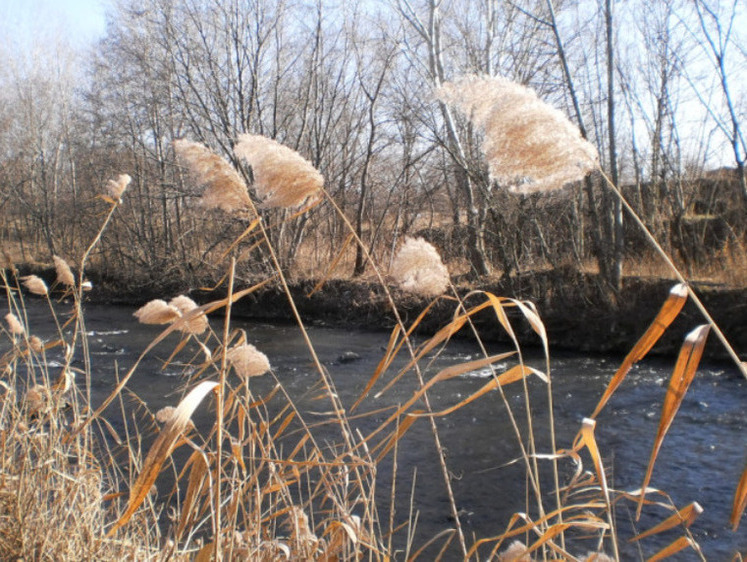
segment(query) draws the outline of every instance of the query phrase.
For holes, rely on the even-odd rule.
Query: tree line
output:
[[[127,172],[133,179],[120,213],[106,233],[93,263],[104,273],[135,283],[154,282],[170,274],[196,283],[221,271],[219,259],[247,225],[196,207],[197,189],[175,160],[171,142],[182,137],[205,144],[251,177],[231,151],[237,136],[245,132],[267,136],[301,153],[325,176],[325,190],[338,203],[372,256],[385,265],[405,236],[424,236],[440,249],[453,274],[476,278],[571,267],[597,270],[608,285],[619,289],[627,266],[646,257],[641,236],[625,218],[621,204],[594,174],[556,194],[514,194],[490,179],[480,147],[480,132],[434,97],[436,87],[465,74],[501,75],[534,88],[541,97],[565,112],[598,149],[602,167],[668,251],[690,269],[727,255],[744,263],[747,196],[744,165],[747,151],[741,126],[745,116],[747,92],[740,78],[747,66],[746,15],[737,0],[586,1],[434,0],[283,0],[121,0],[110,9],[105,36],[75,61],[64,45],[49,43],[34,56],[8,49],[0,76],[0,212],[3,217],[0,241],[15,259],[48,261],[57,254],[75,263],[96,231],[103,207],[97,197],[108,179]],[[319,277],[342,251],[335,275],[358,276],[367,273],[366,252],[352,244],[345,223],[324,204],[292,220],[290,210],[264,210],[263,214],[282,263],[297,277]],[[250,276],[268,267],[262,248],[248,245],[240,254],[242,274]]]

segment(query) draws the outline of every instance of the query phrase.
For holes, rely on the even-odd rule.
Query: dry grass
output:
[[[46,344],[32,337],[36,327],[25,325],[21,287],[1,270],[10,310],[6,317],[7,351],[0,360],[2,374],[0,485],[0,556],[6,559],[61,560],[169,559],[182,560],[390,560],[402,555],[393,548],[393,535],[406,532],[406,559],[415,560],[435,544],[441,556],[480,560],[619,560],[614,505],[652,503],[648,489],[634,494],[614,489],[607,479],[593,419],[584,419],[576,440],[563,450],[555,445],[549,348],[544,325],[533,304],[476,290],[463,300],[453,294],[454,318],[419,346],[409,338],[432,310],[429,304],[411,324],[405,325],[391,299],[396,322],[382,359],[349,412],[342,403],[309,338],[305,337],[319,379],[308,394],[319,407],[312,424],[272,372],[269,357],[247,342],[247,335],[232,327],[231,306],[276,277],[285,280],[263,221],[252,222],[223,255],[259,246],[271,256],[275,269],[251,286],[234,285],[236,258],[227,261],[227,296],[199,306],[186,296],[153,300],[134,313],[143,324],[164,325],[99,406],[87,396],[96,367],[87,351],[87,333],[82,312],[83,287],[63,281],[75,300],[63,330],[42,280],[24,278],[26,290],[47,300],[58,339]],[[475,401],[493,399],[501,401],[512,425],[503,438],[515,438],[526,477],[525,508],[505,522],[496,522],[496,535],[471,539],[462,530],[447,457],[440,442],[436,418],[443,418]],[[416,423],[430,426],[454,528],[421,545],[412,545],[415,514],[402,524],[382,518],[376,477],[384,459],[392,458],[395,468],[402,438]],[[241,137],[237,152],[252,165],[258,193],[266,205],[294,206],[320,193],[321,177],[303,158],[264,139]],[[168,342],[172,333],[180,337],[165,364],[184,366],[184,396],[154,416],[144,408],[129,412],[122,394],[145,357]],[[205,189],[204,204],[241,214],[253,208],[242,179],[225,161],[198,144],[176,140],[175,149]],[[393,263],[392,277],[403,288],[435,299],[450,288],[448,272],[434,248],[422,240],[406,240]],[[498,356],[487,355],[442,369],[426,379],[426,370],[457,332],[471,330],[482,346],[472,318],[487,311],[514,342],[514,350]],[[707,330],[702,328],[686,342],[672,378],[647,476],[652,472],[658,451],[697,366]],[[678,314],[688,292],[675,290],[655,322],[627,358],[601,398],[594,417]],[[656,504],[667,512],[661,524],[637,536],[638,541],[680,525],[681,536],[658,553],[662,557],[686,548],[701,553],[688,528],[699,514],[696,508],[679,508],[657,496]],[[491,369],[491,379],[468,397],[456,396],[446,408],[432,409],[428,392],[445,388],[447,381],[477,368]],[[517,317],[527,323],[544,345],[545,369],[526,366],[514,326]],[[535,426],[526,378],[536,376],[548,390],[549,427]],[[545,108],[536,108],[524,92],[511,90],[503,94],[537,112],[510,132],[512,142],[528,136],[541,117],[553,123]],[[409,399],[382,413],[370,399],[388,392],[407,375],[417,382]],[[510,175],[532,177],[537,186],[556,187],[571,173],[565,168],[550,170],[542,160],[531,175],[525,162]],[[159,494],[169,508],[165,524],[157,504],[159,476],[169,466],[175,475],[173,489]],[[503,392],[507,388],[520,389],[526,419],[519,423],[516,407]],[[254,376],[273,376],[275,386],[262,396],[256,395]],[[494,135],[496,100],[481,110],[487,130]],[[50,372],[47,351],[58,348],[63,363],[57,377]],[[734,501],[734,526],[738,525],[747,495],[740,491]],[[191,418],[197,409],[216,410],[210,421],[196,425]],[[215,332],[206,318],[216,311],[223,312],[222,329]],[[536,450],[539,431],[551,435],[549,452]],[[102,231],[119,207],[121,191],[111,203]],[[396,481],[392,481],[386,508],[395,511]],[[569,482],[559,482],[559,463],[571,468]],[[80,261],[81,269],[102,235],[100,230]],[[589,165],[580,155],[571,158],[575,173]],[[369,428],[353,430],[353,418],[368,417]],[[84,354],[83,368],[73,378],[75,353]],[[119,432],[113,428],[111,404],[119,407]],[[591,537],[597,551],[581,556],[589,543],[578,536]],[[283,283],[301,332],[306,330]],[[195,343],[200,351],[185,358],[188,342]],[[181,448],[187,460],[177,461],[172,454]],[[551,474],[554,490],[541,489]],[[584,471],[582,457],[591,459],[592,469]],[[399,355],[404,366],[390,373]],[[384,282],[377,264],[371,259],[376,276]],[[582,145],[579,154],[591,157]]]

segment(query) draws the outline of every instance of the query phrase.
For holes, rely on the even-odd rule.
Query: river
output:
[[[736,534],[730,531],[728,520],[735,488],[747,460],[747,384],[730,365],[702,365],[663,444],[650,485],[668,492],[679,507],[697,500],[705,510],[690,529],[709,560],[729,560],[735,551],[747,552],[747,521]],[[520,455],[504,407],[495,391],[437,422],[446,449],[458,506],[462,511],[468,541],[501,534],[513,513],[524,510],[524,471],[521,463],[506,464]],[[646,360],[634,368],[598,419],[596,434],[607,466],[610,485],[623,491],[639,488],[648,461],[673,360]],[[428,424],[422,419],[405,436],[399,446],[396,522],[406,519],[414,473],[415,507],[418,512],[416,547],[452,524]],[[90,388],[94,405],[100,402],[116,384],[116,371],[124,372],[161,329],[137,324],[130,308],[87,304],[85,316],[94,374]],[[584,417],[589,415],[622,358],[552,353],[551,360],[558,447],[569,447]],[[355,401],[381,358],[388,340],[388,334],[314,327],[309,330],[316,352],[331,376],[343,405],[347,408]],[[308,399],[307,392],[319,380],[299,330],[293,325],[277,325],[237,320],[232,325],[246,330],[249,340],[269,357],[274,372],[304,413],[320,409]],[[178,340],[174,335],[162,343],[141,365],[128,386],[154,411],[177,403],[183,380],[177,366],[161,367]],[[635,506],[621,501],[617,510],[623,559],[647,557],[682,534],[679,528],[647,540],[639,547],[628,543]],[[435,409],[444,408],[471,394],[487,382],[488,373],[476,371],[436,385],[430,395]],[[548,451],[546,432],[548,413],[544,384],[533,376],[529,383],[539,452]],[[410,373],[379,399],[369,398],[362,408],[371,410],[405,401],[416,387]],[[476,346],[463,340],[450,343],[431,370],[480,357]],[[29,322],[33,333],[51,338],[48,308],[39,300],[28,303]],[[524,400],[520,383],[507,387],[507,396],[522,421]],[[636,528],[643,531],[665,517],[665,512],[646,509]],[[389,460],[380,467],[378,488],[386,498],[391,477]],[[254,393],[262,396],[276,384],[270,376],[252,379]],[[384,414],[355,422],[365,434]],[[535,352],[528,352],[527,361],[541,369],[544,361]],[[698,559],[692,551],[678,555],[681,560]]]

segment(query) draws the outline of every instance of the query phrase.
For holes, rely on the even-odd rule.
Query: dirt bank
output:
[[[597,276],[571,271],[552,271],[516,277],[501,283],[459,287],[462,297],[476,289],[488,291],[498,296],[510,297],[534,302],[546,326],[551,348],[592,353],[622,354],[627,352],[645,330],[660,308],[674,282],[660,279],[626,278],[623,290],[616,296],[607,290]],[[293,283],[291,292],[302,318],[309,324],[375,330],[390,330],[395,323],[384,289],[377,284],[352,280],[332,280],[311,295],[315,282],[310,280]],[[742,359],[747,359],[747,288],[733,289],[711,284],[695,284],[697,292]],[[123,287],[114,279],[103,278],[91,272],[94,288],[86,298],[101,303],[139,305],[152,298],[168,298],[187,291],[198,303],[220,298],[221,289],[210,293],[189,289],[186,283],[174,280],[156,285],[147,283],[137,287]],[[249,295],[234,305],[234,313],[242,317],[267,321],[293,321],[287,298],[280,287],[276,284],[266,286]],[[692,303],[688,303],[683,311],[651,353],[661,355],[673,355],[678,351],[687,332],[704,321]],[[429,334],[448,323],[455,311],[455,300],[441,299],[419,325],[418,333]],[[409,325],[428,303],[393,289],[393,294],[403,320]],[[510,341],[492,313],[484,312],[476,319],[482,338],[493,341]],[[509,314],[514,320],[514,329],[523,345],[538,345],[539,341],[525,321],[514,314]],[[712,359],[726,357],[715,337],[711,336],[705,356]],[[35,272],[50,282],[55,278],[52,270],[35,267],[19,267],[19,275]],[[481,303],[479,294],[468,299],[469,304]]]

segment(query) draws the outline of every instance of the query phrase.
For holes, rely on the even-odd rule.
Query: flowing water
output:
[[[730,530],[728,520],[735,488],[747,461],[747,383],[728,365],[702,365],[662,446],[650,485],[668,492],[679,508],[697,500],[706,510],[690,529],[709,560],[729,560],[735,552],[747,552],[747,521],[736,534]],[[525,472],[521,462],[510,463],[521,455],[505,406],[494,391],[437,422],[445,448],[455,494],[469,542],[502,533],[513,513],[525,511]],[[674,361],[649,359],[635,366],[598,419],[596,434],[608,471],[609,485],[620,490],[639,489],[651,450],[667,383]],[[406,521],[413,489],[417,516],[416,547],[453,524],[428,422],[420,420],[401,440],[398,453],[395,523]],[[95,406],[111,391],[116,381],[161,330],[136,324],[130,308],[88,305],[85,316],[94,374],[90,391]],[[584,417],[590,414],[621,358],[552,353],[551,362],[558,447],[570,447]],[[384,353],[389,334],[312,327],[310,335],[319,358],[329,372],[345,408],[355,401]],[[298,329],[294,326],[235,321],[232,326],[246,329],[249,341],[269,356],[275,374],[311,421],[324,405],[311,400],[308,392],[319,379]],[[145,359],[128,385],[153,411],[178,402],[182,383],[181,368],[163,365],[179,339],[171,336]],[[430,395],[435,410],[446,408],[475,392],[490,379],[488,371],[476,371],[436,385]],[[533,377],[529,384],[538,453],[549,450],[547,432],[549,416],[544,383]],[[643,531],[667,516],[661,509],[645,508],[640,522],[633,523],[635,506],[621,501],[616,507],[621,539],[630,538],[634,528]],[[414,374],[409,373],[378,400],[370,396],[361,408],[368,411],[405,402],[415,390]],[[476,345],[466,342],[451,342],[426,374],[426,378],[445,366],[481,357]],[[639,547],[620,540],[623,559],[638,559],[649,556],[682,534],[679,528],[647,540]],[[48,308],[35,301],[27,309],[33,334],[51,337]],[[521,432],[526,435],[526,417],[521,383],[506,387],[506,396],[515,412]],[[377,488],[387,506],[393,469],[389,459],[380,467]],[[386,418],[382,412],[355,422],[364,434]],[[254,394],[265,395],[275,384],[271,377],[252,379]],[[677,555],[680,560],[699,559],[692,550]],[[526,361],[543,369],[543,359],[530,355]],[[542,484],[549,501],[552,482],[548,477]],[[568,479],[573,467],[563,464],[562,477]],[[540,461],[542,472],[550,476],[548,461]],[[390,379],[400,361],[382,380]],[[201,406],[201,410],[212,410],[212,404]],[[208,419],[210,411],[197,414]],[[593,470],[587,458],[584,468]],[[489,349],[495,354],[506,349]]]

